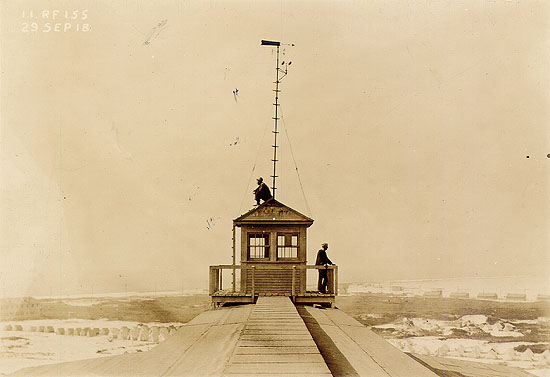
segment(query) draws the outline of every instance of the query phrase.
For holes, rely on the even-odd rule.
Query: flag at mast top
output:
[[[262,40],[261,43],[261,45],[280,46],[281,43],[277,41]]]

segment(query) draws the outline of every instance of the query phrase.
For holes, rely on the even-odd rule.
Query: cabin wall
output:
[[[240,246],[241,254],[241,264],[244,266],[256,266],[254,274],[254,289],[256,293],[292,294],[292,266],[300,266],[306,264],[307,252],[307,226],[303,225],[283,225],[259,224],[257,225],[245,225],[241,226],[241,242]],[[298,233],[298,253],[297,258],[277,258],[277,235],[281,233]],[[248,251],[248,233],[258,233],[269,234],[269,250],[267,258],[257,259],[249,258]],[[297,268],[294,273],[295,289],[295,293],[305,293],[306,289],[306,273],[305,269]],[[241,291],[250,293],[252,289],[252,275],[250,269],[243,269],[241,272]]]
[[[241,264],[249,262],[260,263],[265,262],[276,263],[297,262],[306,263],[307,253],[307,227],[300,225],[293,226],[285,225],[265,225],[246,225],[241,227],[241,243],[240,247],[241,253]],[[277,233],[298,233],[299,237],[299,243],[298,258],[294,259],[277,259]],[[248,254],[248,233],[266,233],[270,235],[269,242],[270,247],[268,259],[249,259]]]

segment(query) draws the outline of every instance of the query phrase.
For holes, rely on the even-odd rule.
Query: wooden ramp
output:
[[[529,376],[526,372],[513,368],[448,359],[405,354],[342,311],[335,309],[320,309],[304,306],[295,307],[288,297],[259,297],[256,305],[247,305],[204,312],[185,325],[175,334],[148,352],[128,354],[60,363],[22,369],[14,373],[15,376],[114,376],[118,377],[131,376],[221,376],[232,377],[255,376],[305,376],[432,377],[511,377]],[[58,341],[63,342],[64,337],[60,336]]]
[[[326,365],[304,323],[288,297],[260,297],[255,305],[247,305],[204,312],[184,326],[175,334],[148,352],[122,355],[67,362],[22,369],[14,373],[15,376],[153,376],[235,376],[258,375],[267,376],[274,375],[281,376],[290,375],[331,376],[330,372]]]
[[[12,375],[16,376],[65,376],[69,377],[78,376],[114,376],[118,377],[133,376],[220,376],[235,347],[244,327],[253,308],[252,304],[238,307],[226,308],[202,313],[182,327],[173,335],[148,352],[127,354],[46,365],[21,369]],[[59,341],[63,342],[63,337],[59,336]]]
[[[289,297],[259,297],[224,371],[224,375],[233,377],[240,376],[270,376],[293,375],[332,376],[308,330]]]
[[[362,376],[383,377],[436,377],[437,375],[426,367],[415,361],[345,313],[337,309],[318,309],[310,307],[304,307],[339,351],[349,362],[358,375]]]

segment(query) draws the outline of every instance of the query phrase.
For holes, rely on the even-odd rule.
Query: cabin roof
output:
[[[312,225],[314,220],[308,217],[280,202],[272,198],[253,208],[239,217],[233,220],[234,225],[239,226],[249,224],[304,224],[308,226]]]

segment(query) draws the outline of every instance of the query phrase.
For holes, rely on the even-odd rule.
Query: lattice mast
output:
[[[279,85],[282,78],[287,75],[287,70],[286,65],[284,71],[280,66],[279,61],[280,63],[280,49],[281,43],[277,41],[262,40],[260,45],[272,46],[276,46],[276,81],[274,82],[275,86],[274,93],[275,91],[275,103],[273,104],[275,108],[274,115],[274,129],[272,132],[274,135],[273,153],[273,157],[272,161],[273,163],[272,186],[272,194],[274,199],[276,195],[276,178],[278,177],[276,174],[276,165],[278,161],[277,156],[277,148],[279,147],[277,144],[278,127],[279,113],[278,109],[280,105],[279,104],[279,92],[280,94]],[[291,65],[291,62],[287,63]]]

